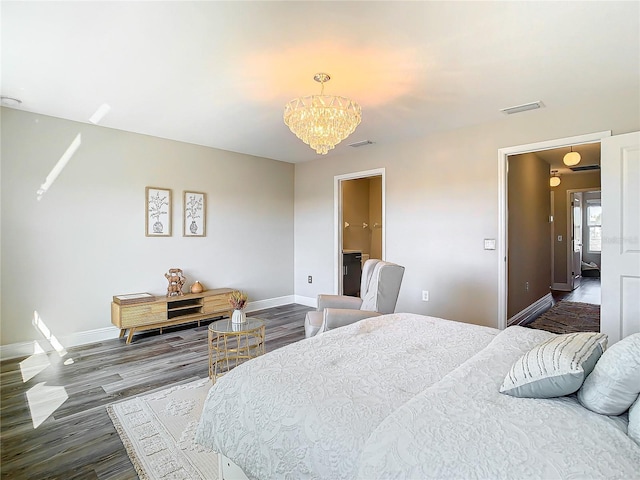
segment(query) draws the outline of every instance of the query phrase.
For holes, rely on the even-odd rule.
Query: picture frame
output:
[[[183,191],[183,237],[206,237],[206,193],[193,191]]]
[[[145,189],[145,236],[150,237],[170,237],[172,234],[172,206],[171,197],[172,193],[171,189],[147,186]]]

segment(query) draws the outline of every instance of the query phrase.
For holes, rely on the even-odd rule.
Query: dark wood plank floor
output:
[[[597,305],[601,305],[601,279],[594,277],[582,277],[580,286],[576,289],[570,292],[565,292],[553,290],[552,295],[554,302],[557,302],[563,300],[575,302],[586,303]]]
[[[22,368],[24,358],[8,360],[1,363],[0,378],[0,473],[2,479],[136,479],[136,473],[106,411],[106,405],[140,394],[207,377],[208,373],[207,325],[204,321],[200,327],[193,325],[165,329],[161,336],[156,330],[135,335],[132,345],[126,345],[124,338],[70,348],[62,359],[55,353],[40,355],[41,359],[51,364],[24,382]],[[267,320],[266,349],[270,351],[304,338],[304,317],[309,307],[294,304],[248,313]],[[62,403],[35,429],[27,395],[31,395],[32,409],[46,409]],[[68,399],[56,401],[62,391],[50,387],[63,387]],[[41,392],[39,401],[35,400],[33,392]]]
[[[572,333],[578,331],[600,331],[599,316],[599,311],[597,314],[597,321],[592,323],[591,318],[581,323],[576,321],[575,317],[569,316],[563,317],[556,315],[552,320],[546,318],[546,312],[542,312],[539,316],[524,326],[531,328],[535,328],[561,334],[566,333]],[[600,278],[588,277],[581,278],[581,285],[576,289],[570,292],[552,290],[553,306],[562,301],[584,303],[595,305],[601,305],[601,285]]]

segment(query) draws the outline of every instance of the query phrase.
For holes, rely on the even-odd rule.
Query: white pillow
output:
[[[640,395],[629,409],[628,422],[628,434],[640,447]]]
[[[602,356],[591,373],[586,379],[578,394],[578,399],[583,406],[597,413],[608,415],[619,415],[625,412],[637,398],[640,391],[640,332],[624,338],[610,347]]]
[[[529,398],[550,398],[568,395],[577,391],[593,368],[607,346],[607,336],[601,333],[585,332],[580,332],[557,336],[536,346],[522,356],[514,363],[500,388],[500,392],[516,397]]]

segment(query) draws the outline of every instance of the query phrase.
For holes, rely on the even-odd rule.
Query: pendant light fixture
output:
[[[314,80],[321,83],[321,95],[314,95],[293,99],[285,105],[284,114],[284,122],[296,136],[311,147],[319,154],[325,154],[352,133],[361,121],[361,107],[353,100],[338,96],[324,95],[324,84],[330,80],[330,76],[325,73],[319,73],[314,76]]]
[[[581,158],[580,154],[577,152],[573,152],[572,147],[571,145],[571,149],[569,153],[565,154],[564,158],[563,159],[564,164],[568,166],[574,166],[578,164],[580,162]]]
[[[552,176],[550,177],[549,184],[552,187],[556,187],[560,185],[561,181],[560,177],[557,172],[559,171],[557,170],[552,170],[551,172]]]

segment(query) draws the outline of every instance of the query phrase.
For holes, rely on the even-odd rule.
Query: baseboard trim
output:
[[[69,346],[74,346],[99,342],[116,338],[118,338],[120,330],[114,326],[102,328],[88,331],[76,332],[58,339],[62,345]]]
[[[568,283],[553,283],[551,287],[552,291],[553,290],[568,292],[572,291],[571,285]]]
[[[119,337],[119,329],[113,326],[86,331],[76,332],[56,338],[60,345],[66,348],[115,339]],[[35,354],[33,353],[52,352],[55,350],[49,341],[42,337],[31,341],[4,345],[0,346],[0,361],[21,357],[25,357]]]
[[[43,350],[39,347],[39,343],[36,341],[30,341],[28,342],[24,342],[5,345],[0,345],[0,361],[21,357],[27,357]]]
[[[277,297],[263,300],[248,302],[246,309],[247,313],[264,309],[276,307],[290,304],[295,302],[295,295],[289,295],[287,296]]]
[[[295,303],[303,305],[314,308],[317,308],[317,296],[316,298],[306,297],[298,295],[295,295]]]
[[[550,292],[515,315],[508,319],[507,326],[520,325],[525,325],[547,310],[553,305],[553,298]]]
[[[67,348],[119,338],[119,329],[113,326],[101,328],[92,330],[77,332],[62,336],[57,338],[58,342],[66,348]],[[23,357],[27,357],[32,355],[36,352],[50,352],[55,350],[45,338],[40,338],[34,340],[4,345],[0,345],[0,361]],[[305,298],[291,295],[256,301],[247,303],[246,312],[250,312],[295,303],[302,303],[297,301],[298,298]]]

